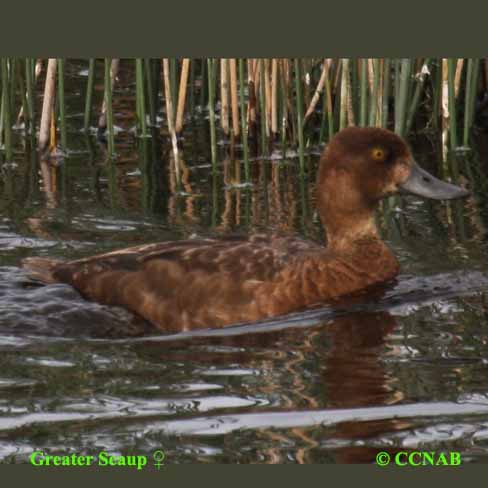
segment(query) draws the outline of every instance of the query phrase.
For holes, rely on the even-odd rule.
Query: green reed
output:
[[[89,62],[86,93],[85,101],[84,120],[84,130],[87,131],[89,130],[91,123],[92,105],[94,85],[95,75],[95,58],[90,58]]]
[[[64,78],[65,74],[64,67],[64,59],[60,58],[58,60],[58,68],[57,72],[58,76],[58,93],[59,115],[60,122],[61,144],[63,150],[67,150],[67,138],[66,115],[65,99]]]
[[[17,58],[10,58],[9,63],[9,68],[8,72],[9,80],[8,88],[10,92],[9,96],[10,106],[10,113],[12,116],[12,120],[15,113],[16,90],[15,89],[15,76],[17,65]],[[10,121],[13,122],[13,120]]]
[[[108,153],[109,160],[113,157],[115,152],[114,135],[113,114],[112,93],[111,70],[111,58],[104,58],[104,90],[105,104],[107,120],[107,131]]]
[[[431,121],[433,129],[437,131],[439,127],[440,118],[442,102],[442,59],[433,60],[432,67],[432,93],[433,99],[431,113]]]
[[[260,110],[261,146],[261,154],[266,156],[268,149],[268,135],[266,111],[266,105],[265,80],[265,76],[267,76],[267,73],[265,73],[265,66],[264,61],[262,58],[259,62],[260,77],[259,90],[259,106]]]
[[[389,114],[389,104],[391,72],[391,63],[390,59],[384,59],[383,68],[382,104],[381,127],[385,128],[388,126]]]
[[[294,59],[295,71],[296,95],[297,119],[298,143],[299,155],[300,169],[301,173],[304,173],[305,169],[304,148],[303,119],[303,94],[302,87],[301,64],[299,59]]]
[[[396,81],[398,85],[398,95],[395,101],[395,130],[399,135],[403,136],[405,131],[406,114],[410,79],[411,69],[411,59],[403,59],[401,60],[397,60],[397,64],[399,73],[399,77]]]
[[[146,58],[144,61],[144,76],[146,80],[147,94],[148,101],[149,105],[149,113],[150,123],[153,128],[156,124],[156,99],[154,83],[154,73],[152,68],[152,64],[151,60]]]
[[[448,103],[449,109],[450,139],[451,150],[455,150],[458,144],[457,137],[457,114],[455,96],[455,87],[454,83],[456,64],[456,59],[449,59],[447,64],[448,72],[448,93],[449,99]]]
[[[329,141],[333,137],[334,133],[333,107],[332,102],[331,86],[330,85],[329,71],[327,67],[327,72],[325,82],[325,90],[324,92],[325,104],[327,112],[328,131],[329,135]]]
[[[1,65],[2,89],[2,110],[1,112],[2,116],[3,142],[4,143],[6,159],[9,163],[12,159],[13,152],[12,145],[11,116],[11,106],[10,95],[11,97],[9,74],[9,61],[5,58],[1,58]]]
[[[466,79],[465,105],[464,118],[463,145],[469,146],[469,133],[472,125],[474,114],[474,110],[477,91],[479,68],[479,59],[468,59]]]
[[[23,116],[24,122],[24,129],[26,134],[29,133],[32,120],[30,113],[30,109],[27,102],[27,96],[25,83],[24,76],[25,66],[26,60],[19,60],[16,66],[15,76],[21,100],[21,112]],[[20,113],[19,115],[19,122],[20,120]]]
[[[360,114],[359,125],[363,127],[366,126],[367,115],[368,97],[368,72],[367,59],[362,59],[361,62],[360,90]]]
[[[413,97],[408,111],[406,123],[406,127],[405,131],[408,135],[412,127],[419,105],[421,98],[423,94],[424,86],[426,79],[426,73],[423,72],[424,69],[429,70],[430,66],[430,59],[428,58],[423,61],[420,73],[418,73]]]
[[[216,130],[215,117],[214,103],[215,93],[215,78],[214,74],[215,66],[215,60],[209,58],[207,61],[208,68],[207,72],[208,76],[208,93],[209,101],[208,99],[209,118],[210,128],[211,148],[211,152],[212,172],[216,173],[217,155]]]
[[[30,122],[29,123],[29,130],[31,135],[35,136],[35,121],[36,117],[35,108],[35,90],[34,81],[35,59],[31,58],[27,58],[25,61],[26,99],[28,110]]]
[[[244,82],[244,59],[239,59],[238,67],[239,69],[239,91],[240,111],[241,117],[240,121],[241,125],[241,135],[243,143],[243,149],[245,173],[245,179],[248,183],[250,179],[249,160],[248,137],[248,128],[246,118],[247,114],[246,110],[244,90],[245,89]]]
[[[136,61],[136,110],[137,114],[139,131],[143,138],[147,136],[146,111],[145,93],[144,86],[144,74],[143,59],[139,58]]]

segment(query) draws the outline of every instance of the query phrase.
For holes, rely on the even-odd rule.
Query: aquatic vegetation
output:
[[[83,129],[88,132],[96,125],[99,136],[107,140],[109,158],[115,158],[117,140],[115,128],[120,114],[113,113],[113,93],[118,80],[119,63],[131,63],[135,89],[134,125],[139,136],[167,135],[177,166],[179,139],[184,131],[190,130],[197,112],[208,112],[211,159],[214,169],[219,138],[243,150],[245,162],[254,154],[265,155],[278,148],[296,147],[301,171],[305,170],[304,154],[314,145],[326,143],[338,129],[353,125],[389,128],[406,137],[412,131],[435,129],[441,134],[444,150],[470,145],[470,133],[477,111],[483,110],[486,82],[481,59],[435,59],[431,58],[377,59],[322,59],[318,58],[288,59],[139,59],[134,60],[87,59],[87,74]],[[1,100],[0,139],[4,160],[12,160],[12,128],[35,139],[40,151],[54,151],[57,145],[56,136],[59,131],[61,150],[68,151],[67,119],[71,116],[69,104],[65,104],[65,72],[71,60],[53,59],[44,60],[1,58]],[[103,80],[103,101],[96,99],[95,84]],[[244,176],[249,180],[249,168]],[[93,119],[98,113],[98,123]]]

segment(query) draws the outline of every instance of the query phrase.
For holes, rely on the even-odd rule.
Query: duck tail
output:
[[[59,282],[59,280],[56,280],[52,274],[54,270],[62,261],[48,258],[30,257],[22,260],[22,267],[28,271],[29,277],[35,280],[40,281],[46,284]]]

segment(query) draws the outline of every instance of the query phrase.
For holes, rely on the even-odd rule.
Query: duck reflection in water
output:
[[[260,414],[266,427],[255,431],[262,445],[256,454],[267,463],[284,463],[291,457],[298,463],[324,463],[324,457],[339,463],[364,463],[373,462],[378,451],[387,451],[393,455],[397,449],[381,446],[381,437],[412,427],[409,420],[392,418],[338,422],[326,429],[311,422],[310,427],[274,428],[271,417],[268,426],[267,413],[286,412],[293,418],[313,417],[314,411],[328,409],[335,411],[390,405],[403,402],[403,393],[396,387],[396,378],[386,367],[385,358],[396,354],[388,345],[388,337],[398,325],[395,317],[387,312],[358,312],[335,317],[330,315],[317,325],[307,329],[295,328],[270,332],[262,332],[235,336],[195,337],[190,340],[177,340],[164,343],[143,342],[138,353],[152,361],[168,363],[191,361],[195,368],[223,368],[231,374],[232,369],[257,371],[260,377],[258,384],[252,383],[252,396],[267,398],[279,403],[279,407],[254,407],[252,412]],[[368,446],[371,439],[377,440],[379,447]],[[358,448],[357,440],[365,444]],[[232,443],[230,433],[227,442]],[[218,415],[213,422],[218,422]]]

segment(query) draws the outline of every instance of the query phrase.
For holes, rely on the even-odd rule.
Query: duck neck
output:
[[[319,170],[318,183],[317,206],[321,220],[326,229],[328,247],[337,250],[351,247],[355,241],[367,239],[379,240],[378,232],[375,221],[375,211],[378,203],[367,199],[361,191],[361,184],[349,173],[323,164]]]
[[[362,208],[352,211],[344,211],[344,209],[336,208],[331,206],[321,213],[322,222],[325,225],[327,238],[327,249],[341,250],[353,247],[355,242],[367,240],[380,240],[375,221],[374,208]]]
[[[343,250],[354,249],[354,242],[367,240],[384,245],[379,236],[375,221],[375,212],[379,201],[371,199],[368,195],[375,193],[370,187],[376,183],[350,169],[361,165],[353,159],[346,159],[340,154],[331,153],[329,147],[320,161],[317,179],[317,208],[322,222],[326,229],[328,248],[336,250]]]

